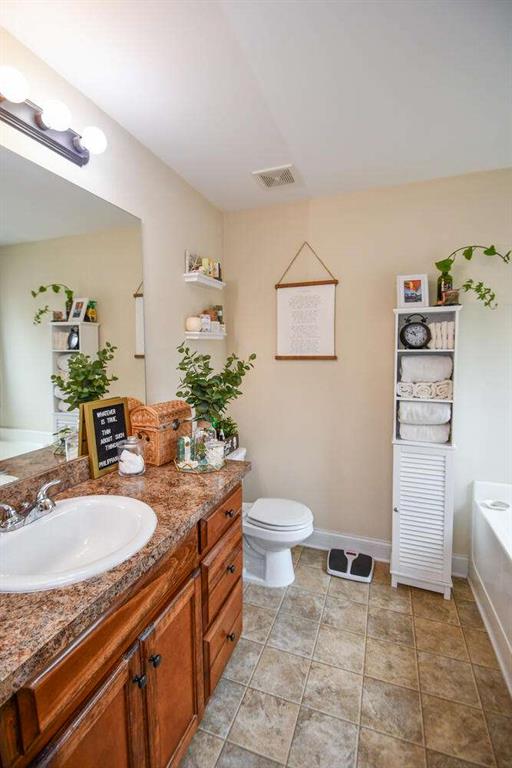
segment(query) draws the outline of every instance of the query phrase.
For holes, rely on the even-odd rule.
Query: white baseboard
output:
[[[362,537],[348,534],[344,534],[319,528],[315,528],[313,534],[306,540],[305,545],[313,548],[327,550],[333,548],[348,548],[363,552],[372,556],[376,560],[390,562],[391,556],[391,541]],[[468,574],[468,555],[453,554],[452,559],[452,575],[466,578]]]

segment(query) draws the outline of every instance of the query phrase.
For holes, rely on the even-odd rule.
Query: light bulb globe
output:
[[[0,66],[0,93],[4,99],[13,103],[22,103],[27,99],[29,90],[27,81],[23,74],[13,67],[9,66]]]
[[[108,144],[107,139],[103,131],[95,126],[85,127],[80,138],[80,144],[92,154],[102,154],[106,149]]]
[[[40,118],[46,128],[61,131],[65,131],[71,126],[71,112],[65,104],[57,100],[50,100],[44,103]]]

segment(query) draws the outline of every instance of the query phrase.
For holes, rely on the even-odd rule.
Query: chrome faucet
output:
[[[18,513],[10,504],[0,504],[0,532],[8,532],[16,530],[39,519],[54,510],[56,505],[54,500],[47,495],[48,490],[52,487],[58,485],[61,481],[57,479],[44,484],[40,489],[37,494],[35,503],[23,502]]]

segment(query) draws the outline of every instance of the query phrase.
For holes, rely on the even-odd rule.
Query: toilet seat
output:
[[[265,530],[286,531],[297,531],[306,528],[312,524],[313,520],[313,516],[311,510],[304,505],[298,502],[286,499],[274,498],[260,498],[249,508],[247,516],[247,521],[252,525]]]

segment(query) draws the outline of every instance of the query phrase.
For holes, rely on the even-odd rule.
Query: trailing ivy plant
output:
[[[253,352],[246,361],[233,354],[229,355],[221,371],[216,373],[211,364],[211,355],[193,352],[183,343],[178,347],[178,351],[182,357],[178,365],[178,369],[183,374],[180,380],[177,395],[195,408],[196,418],[209,421],[215,428],[222,419],[228,404],[242,395],[240,386],[244,377],[254,366],[256,356]]]
[[[511,250],[503,254],[497,251],[494,245],[487,246],[477,245],[469,245],[457,249],[450,254],[446,259],[436,262],[435,265],[440,272],[445,274],[449,274],[457,254],[461,252],[463,256],[467,261],[471,261],[475,252],[481,250],[485,256],[498,256],[505,263],[509,263],[511,259]],[[472,279],[468,279],[460,286],[465,292],[472,291],[476,294],[477,298],[483,302],[485,306],[493,309],[497,307],[495,292],[481,281],[476,282]]]
[[[31,290],[32,297],[35,298],[40,294],[48,292],[50,289],[53,293],[58,294],[62,291],[66,297],[66,307],[69,306],[68,315],[73,302],[74,295],[74,291],[66,285],[55,283],[46,285],[42,285],[36,290]],[[43,316],[49,312],[49,306],[48,304],[36,311],[33,320],[33,324],[40,324]]]
[[[102,398],[109,390],[111,383],[118,380],[117,376],[113,375],[109,377],[107,373],[107,365],[114,358],[117,347],[106,341],[104,348],[98,350],[95,360],[88,355],[81,353],[73,354],[69,356],[68,374],[65,378],[62,374],[52,374],[50,381],[67,395],[63,400],[68,404],[70,411],[78,408],[80,404]]]

